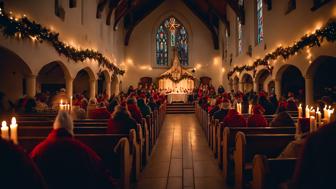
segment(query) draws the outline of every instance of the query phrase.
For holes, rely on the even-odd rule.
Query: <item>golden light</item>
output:
[[[196,69],[199,69],[203,66],[201,64],[196,64]]]
[[[220,58],[218,56],[213,58],[213,63],[214,65],[218,65],[220,61],[219,62]]]
[[[222,73],[226,72],[225,71],[225,68],[222,68]]]
[[[322,28],[322,24],[323,25],[321,21],[320,21],[316,23],[315,30],[318,30]]]
[[[132,59],[128,58],[126,61],[127,64],[129,65],[133,65],[134,64]]]

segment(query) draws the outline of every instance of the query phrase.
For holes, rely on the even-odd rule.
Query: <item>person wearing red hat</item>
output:
[[[266,119],[263,115],[264,111],[265,111],[263,107],[260,105],[258,104],[253,107],[253,114],[248,118],[247,122],[247,126],[250,127],[267,127],[268,125],[268,123]]]
[[[246,122],[243,116],[240,114],[234,109],[230,109],[227,116],[224,118],[223,122],[224,126],[231,127],[246,127]]]

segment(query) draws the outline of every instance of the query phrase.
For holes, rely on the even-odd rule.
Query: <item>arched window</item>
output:
[[[256,14],[257,18],[257,44],[260,44],[263,40],[264,35],[263,30],[263,0],[257,0],[257,16]]]
[[[178,57],[182,66],[187,66],[189,65],[188,60],[188,53],[189,49],[188,44],[188,33],[185,28],[175,17],[171,16],[167,18],[166,18],[160,25],[157,31],[156,36],[156,64],[160,66],[168,66],[168,61],[170,57],[167,55],[172,55],[171,51],[172,52],[174,48],[176,48],[178,53]]]

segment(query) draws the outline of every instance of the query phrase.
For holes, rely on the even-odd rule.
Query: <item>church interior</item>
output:
[[[332,0],[28,0],[0,0],[0,188],[29,189],[72,189],[76,188],[91,189],[269,189],[327,189],[335,187],[336,169],[336,80],[336,1]]]

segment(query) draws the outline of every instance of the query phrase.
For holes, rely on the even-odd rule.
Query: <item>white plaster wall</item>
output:
[[[97,0],[77,0],[77,6],[74,8],[69,8],[69,0],[62,0],[62,6],[65,11],[65,20],[63,21],[54,14],[54,1],[38,0],[31,0],[27,1],[17,0],[5,0],[5,11],[12,11],[14,17],[20,17],[25,15],[29,18],[51,29],[56,32],[60,33],[60,40],[65,42],[75,47],[85,49],[87,48],[96,50],[102,53],[107,57],[118,65],[124,61],[123,27],[119,27],[118,31],[113,30],[113,17],[110,26],[106,25],[107,8],[105,8],[101,19],[96,19]],[[30,40],[24,40],[8,39],[0,34],[0,46],[4,47],[16,53],[29,67],[33,75],[38,75],[38,72],[47,64],[54,61],[59,61],[64,69],[67,76],[74,78],[80,70],[86,67],[91,70],[94,74],[95,79],[97,79],[97,74],[100,69],[105,70],[105,68],[99,68],[97,61],[88,60],[81,62],[75,62],[66,58],[62,55],[59,55],[50,44],[46,43],[41,44]],[[82,3],[84,3],[84,10],[82,14]],[[113,75],[109,70],[109,76]],[[81,19],[83,13],[83,23]],[[19,94],[13,95],[18,96]]]
[[[263,5],[264,21],[264,40],[262,44],[256,46],[256,31],[255,4],[256,0],[245,0],[245,25],[243,25],[243,52],[241,55],[237,55],[237,42],[236,15],[230,7],[227,8],[228,20],[230,21],[231,33],[229,40],[229,45],[228,60],[230,54],[233,53],[233,60],[231,68],[224,60],[223,62],[223,66],[227,72],[235,66],[241,66],[247,64],[251,65],[257,58],[263,58],[266,54],[275,50],[280,44],[285,47],[294,44],[295,41],[300,39],[304,35],[313,31],[319,26],[325,25],[329,19],[335,18],[336,14],[336,2],[332,1],[324,5],[314,12],[310,10],[313,5],[313,1],[303,0],[296,0],[296,9],[288,14],[285,14],[288,1],[272,1],[272,9],[269,11],[265,2]],[[302,52],[286,60],[280,58],[271,64],[274,66],[272,77],[274,80],[276,77],[280,78],[279,70],[288,63],[299,68],[304,77],[310,65],[305,49]],[[312,61],[321,55],[336,56],[336,45],[330,43],[324,42],[321,47],[315,47],[311,49]],[[249,57],[246,53],[249,45],[252,45],[253,51],[253,56]],[[228,88],[229,82],[225,76],[222,83]],[[221,32],[225,33],[225,27],[221,27]],[[257,72],[263,68],[264,67],[260,67]]]
[[[222,83],[223,74],[221,68],[221,64],[219,51],[214,49],[210,31],[207,28],[192,12],[181,0],[166,0],[157,8],[152,12],[136,26],[131,36],[129,45],[126,48],[125,63],[124,65],[127,71],[123,79],[123,83],[136,85],[141,77],[147,76],[151,77],[155,80],[159,75],[163,73],[166,69],[155,68],[155,44],[154,46],[156,29],[165,18],[171,15],[175,16],[185,26],[188,31],[189,37],[189,64],[191,68],[199,64],[203,66],[195,72],[195,76],[198,78],[202,76],[208,76],[212,78],[212,83],[216,86]],[[124,91],[127,87],[127,85],[123,85]]]

